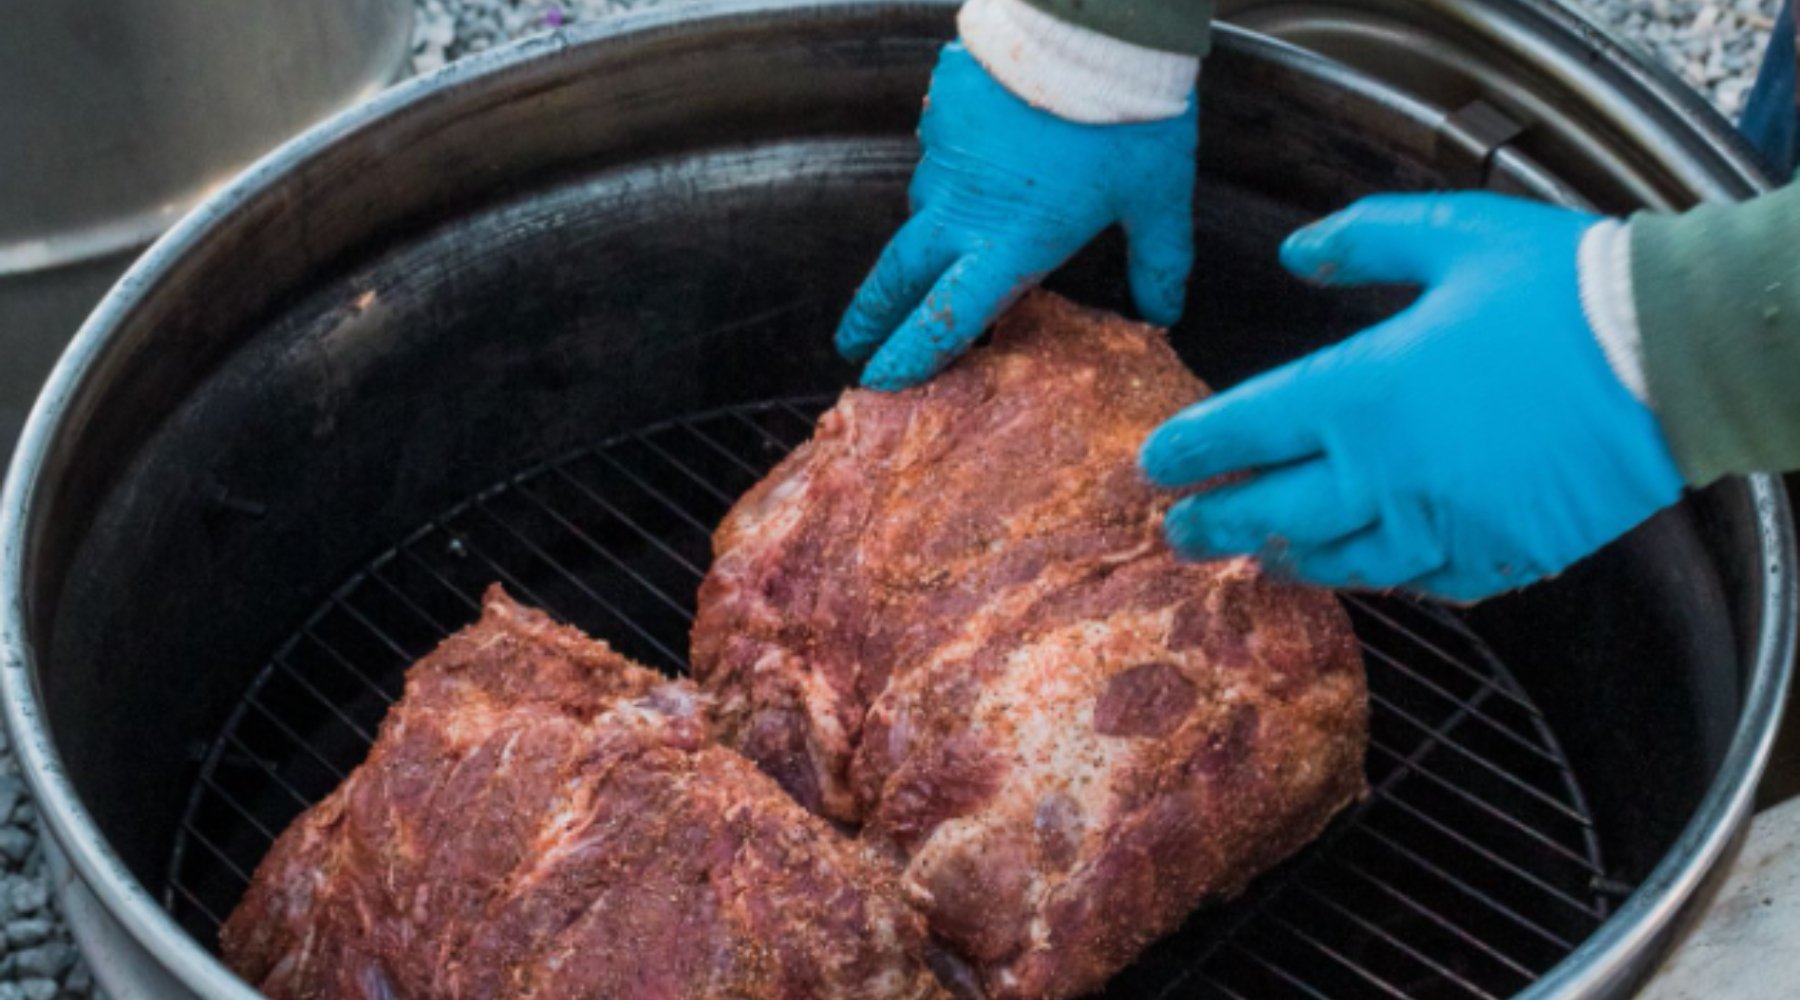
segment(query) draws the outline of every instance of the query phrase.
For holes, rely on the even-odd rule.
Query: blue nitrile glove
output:
[[[1130,245],[1130,280],[1137,306],[1149,321],[1168,326],[1180,317],[1193,255],[1191,210],[1198,136],[1197,104],[1191,97],[1185,114],[1158,122],[1085,126],[1032,107],[997,82],[958,42],[946,46],[935,69],[919,131],[925,153],[909,187],[913,215],[888,246],[839,326],[835,346],[851,361],[868,361],[862,384],[886,391],[920,383],[961,353],[1003,309],[1113,223],[1123,223]]]
[[[1583,315],[1576,260],[1580,240],[1595,217],[1486,193],[1373,197],[1291,236],[1282,249],[1283,264],[1298,274],[1331,284],[1406,283],[1425,286],[1421,298],[1401,315],[1190,408],[1153,434],[1142,452],[1144,468],[1157,483],[1181,487],[1234,471],[1256,470],[1254,477],[1184,499],[1167,516],[1167,534],[1176,549],[1193,558],[1259,553],[1274,570],[1327,586],[1405,589],[1470,602],[1555,574],[1678,499],[1683,481],[1654,416],[1616,377]]]

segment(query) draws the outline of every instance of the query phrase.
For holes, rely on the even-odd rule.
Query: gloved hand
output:
[[[1653,414],[1617,379],[1585,318],[1578,287],[1577,246],[1594,217],[1486,193],[1374,197],[1289,237],[1281,260],[1294,273],[1331,284],[1406,283],[1425,286],[1417,303],[1387,322],[1190,408],[1154,433],[1141,453],[1145,471],[1161,485],[1185,486],[1227,473],[1255,469],[1254,477],[1184,499],[1167,515],[1166,532],[1177,551],[1194,558],[1260,553],[1271,568],[1327,587],[1404,588],[1458,601],[1474,601],[1555,574],[1678,499],[1683,481]]]
[[[958,42],[945,46],[935,71],[919,129],[925,153],[910,186],[913,215],[886,249],[838,328],[835,346],[850,361],[869,361],[861,382],[872,388],[893,390],[923,381],[961,353],[1004,308],[1114,222],[1123,222],[1130,245],[1130,280],[1138,308],[1149,321],[1168,326],[1180,317],[1193,255],[1191,209],[1198,135],[1197,104],[1191,97],[1185,115],[1151,123],[1085,126],[1032,107],[999,84]]]

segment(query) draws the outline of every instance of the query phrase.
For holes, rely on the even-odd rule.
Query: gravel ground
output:
[[[1674,70],[1690,84],[1705,93],[1722,112],[1735,121],[1752,84],[1779,7],[1779,0],[1575,0],[1575,4]],[[596,19],[630,9],[659,6],[659,0],[416,0],[418,15],[412,58],[415,72],[427,72],[456,57],[563,24]],[[662,7],[686,0],[660,0]]]
[[[1753,84],[1779,8],[1778,0],[1589,0],[1578,4],[1621,35],[1634,42],[1709,97],[1722,112],[1735,121]]]
[[[692,0],[415,0],[416,18],[411,68],[417,73],[428,72],[464,54],[481,51],[527,35],[573,22],[594,20],[634,9],[675,6]]]
[[[0,729],[0,1000],[54,1000],[59,997],[87,997],[97,994],[55,910],[36,837],[35,814]],[[1597,19],[1665,63],[1733,119],[1740,113],[1776,15],[1778,0],[1581,0]],[[660,5],[658,0],[415,0],[418,15],[411,58],[414,73],[428,72],[460,56],[568,23],[601,18],[627,10]],[[663,7],[691,0],[659,0]]]
[[[53,1000],[58,997],[87,997],[94,993],[88,972],[78,960],[78,954],[52,902],[44,861],[37,837],[35,812],[9,747],[4,728],[0,726],[0,1000]]]

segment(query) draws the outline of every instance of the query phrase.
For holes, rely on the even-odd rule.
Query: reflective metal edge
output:
[[[1682,207],[1693,201],[1740,198],[1768,187],[1756,152],[1696,90],[1573,6],[1554,0],[1219,0],[1220,18],[1303,45],[1312,42],[1374,79],[1406,91],[1408,77],[1422,72],[1457,77],[1459,86],[1495,102],[1529,126],[1545,130],[1605,164],[1615,179],[1652,207]],[[1579,109],[1562,106],[1548,97],[1560,93],[1582,94],[1588,101]],[[1444,95],[1414,95],[1443,104]]]
[[[1768,762],[1790,689],[1800,627],[1800,589],[1796,580],[1796,537],[1789,503],[1780,479],[1772,475],[1746,476],[1765,558],[1760,633],[1742,711],[1733,739],[1706,796],[1674,845],[1634,893],[1587,941],[1518,997],[1527,1000],[1623,996],[1638,985],[1663,958],[1657,943],[1676,931],[1685,912],[1703,896],[1702,889],[1725,874],[1722,862],[1733,851],[1753,812],[1757,783]]]

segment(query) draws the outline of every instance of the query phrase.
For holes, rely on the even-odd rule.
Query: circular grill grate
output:
[[[1611,900],[1629,889],[1604,877],[1596,833],[1577,781],[1539,710],[1497,659],[1449,610],[1398,598],[1346,598],[1364,649],[1374,716],[1368,767],[1373,793],[1298,857],[1261,879],[1238,902],[1203,912],[1115,980],[1107,995],[1123,997],[1500,998],[1517,992],[1568,954],[1606,917]],[[740,407],[658,425],[512,476],[451,510],[363,567],[324,602],[262,670],[203,760],[171,860],[165,903],[188,930],[210,945],[275,835],[365,758],[383,714],[401,692],[404,669],[478,614],[477,596],[492,580],[650,665],[681,672],[695,590],[709,560],[711,531],[732,503],[810,432],[827,399],[809,398]]]

